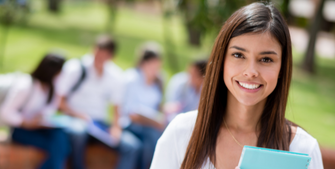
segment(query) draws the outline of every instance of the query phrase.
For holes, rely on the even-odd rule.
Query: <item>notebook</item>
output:
[[[311,159],[307,154],[298,153],[286,151],[263,148],[248,146],[244,146],[240,159],[239,164],[240,169],[308,169]]]
[[[118,144],[120,140],[111,136],[108,132],[104,130],[92,122],[87,122],[80,119],[71,117],[66,115],[50,115],[52,116],[47,116],[44,121],[43,126],[47,127],[56,128],[63,128],[69,130],[73,132],[86,132],[91,136],[95,138],[111,148],[115,148]]]

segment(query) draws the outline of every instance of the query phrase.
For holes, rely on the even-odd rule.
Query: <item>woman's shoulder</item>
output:
[[[187,113],[182,113],[178,115],[173,119],[169,125],[173,130],[177,130],[182,132],[186,132],[193,131],[194,126],[197,118],[198,112],[197,110],[193,110],[195,111],[185,112]]]
[[[308,169],[323,169],[323,164],[322,157],[319,145],[317,141],[317,140],[304,130],[302,128],[298,127],[296,129],[296,133],[290,146],[290,151],[295,152],[307,154],[312,158],[311,162]]]
[[[176,144],[179,150],[186,150],[189,140],[193,132],[194,127],[198,112],[196,111],[190,111],[192,112],[182,113],[178,115],[173,119],[164,132],[161,138],[162,141],[166,139],[166,141],[170,144]],[[175,142],[170,142],[171,140],[172,138]]]
[[[187,147],[191,136],[193,131],[194,126],[197,116],[197,111],[190,111],[192,112],[183,113],[176,116],[171,122],[166,129],[163,134],[158,141],[155,152],[152,164],[151,163],[151,168],[154,169],[158,168],[161,169],[179,168],[184,158]]]
[[[310,154],[317,145],[318,147],[318,143],[317,140],[303,129],[300,127],[296,127],[295,130],[295,135],[290,145],[290,151],[292,151],[297,152]]]

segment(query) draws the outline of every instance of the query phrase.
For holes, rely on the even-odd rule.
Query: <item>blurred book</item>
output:
[[[93,122],[89,122],[76,118],[65,115],[51,115],[53,116],[48,116],[44,121],[44,125],[45,127],[56,128],[62,128],[66,130],[70,130],[72,132],[86,132],[91,136],[95,138],[111,148],[115,148],[118,144],[119,143],[119,139],[112,137],[108,132],[101,128]]]

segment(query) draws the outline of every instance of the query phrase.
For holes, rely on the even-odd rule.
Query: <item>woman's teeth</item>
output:
[[[242,87],[249,89],[255,89],[260,87],[262,85],[256,84],[250,84],[238,82]]]

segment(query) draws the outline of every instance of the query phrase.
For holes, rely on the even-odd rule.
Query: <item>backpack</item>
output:
[[[75,91],[77,91],[82,84],[83,82],[86,78],[87,74],[86,69],[82,61],[80,59],[79,63],[80,61],[81,73],[81,74],[78,80],[71,89],[68,95],[67,96],[68,99]]]

